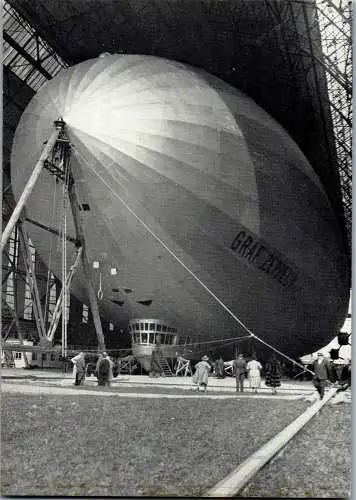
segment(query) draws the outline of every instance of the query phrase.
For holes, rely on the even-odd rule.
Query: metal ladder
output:
[[[173,373],[168,362],[166,357],[165,357],[160,349],[158,349],[157,352],[157,361],[161,369],[161,374],[163,374],[165,376],[173,376]]]

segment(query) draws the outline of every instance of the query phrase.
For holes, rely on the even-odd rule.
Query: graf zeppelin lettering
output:
[[[289,287],[296,281],[297,277],[296,273],[289,265],[285,264],[277,254],[264,242],[263,243],[257,238],[252,236],[245,230],[238,231],[238,233],[232,243],[230,248],[237,254],[255,267],[267,274],[280,283],[285,287]]]

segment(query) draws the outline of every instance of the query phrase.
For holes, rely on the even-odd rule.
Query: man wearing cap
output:
[[[326,385],[328,379],[330,375],[330,369],[328,361],[323,356],[322,352],[318,352],[317,360],[314,363],[313,367],[314,375],[313,381],[314,385],[319,393],[320,399],[323,399]]]

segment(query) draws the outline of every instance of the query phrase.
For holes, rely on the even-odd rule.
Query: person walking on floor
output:
[[[243,392],[244,390],[244,381],[246,376],[246,372],[247,368],[246,361],[243,356],[243,354],[239,354],[237,358],[233,362],[233,372],[235,376],[236,380],[236,392],[240,392],[239,391]]]
[[[85,356],[83,352],[80,352],[79,354],[71,359],[71,361],[74,365],[73,369],[73,373],[74,379],[75,380],[74,385],[82,385],[84,384],[85,376],[86,371]]]
[[[112,377],[112,363],[108,356],[106,352],[104,352],[99,358],[97,363],[96,370],[98,381],[98,385],[101,386],[106,386],[104,385],[110,386],[111,381]]]
[[[215,361],[215,371],[216,377],[220,379],[225,378],[225,368],[224,361],[222,357],[219,358],[219,359]]]
[[[256,356],[254,353],[252,356],[252,360],[247,363],[248,381],[249,379],[250,388],[256,393],[257,393],[261,383],[261,377],[260,373],[262,369],[262,366],[260,362],[256,360]]]
[[[277,394],[277,387],[281,387],[281,365],[279,361],[274,353],[267,363],[265,368],[266,370],[266,378],[265,382],[267,386],[272,388],[272,394]]]
[[[195,390],[199,391],[199,389],[201,386],[204,390],[205,393],[207,391],[208,379],[209,373],[211,369],[211,365],[210,365],[208,356],[204,355],[201,360],[201,361],[196,364],[195,367],[195,372],[192,379],[192,382],[198,386]]]
[[[314,363],[313,366],[314,375],[313,379],[313,383],[318,392],[320,399],[323,399],[325,391],[325,387],[330,376],[330,367],[328,361],[324,357],[322,352],[318,352],[317,359]]]

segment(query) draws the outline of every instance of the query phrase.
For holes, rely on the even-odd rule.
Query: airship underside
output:
[[[132,317],[163,317],[177,326],[179,332],[197,341],[246,336],[244,325],[262,339],[290,355],[301,355],[322,346],[337,333],[344,320],[348,304],[348,263],[340,230],[326,193],[311,166],[288,134],[266,113],[244,94],[213,76],[176,62],[147,56],[111,55],[84,62],[62,72],[39,91],[23,114],[15,136],[12,157],[12,183],[15,196],[19,196],[53,128],[53,121],[62,116],[71,145],[71,168],[79,201],[89,262],[99,262],[99,269],[92,269],[95,288],[101,288],[103,295],[99,305],[102,316],[124,329]],[[76,235],[68,198],[52,174],[44,170],[26,207],[28,217],[53,228],[61,229],[66,206],[68,235]],[[55,236],[29,223],[27,229],[40,255],[57,276],[61,277],[61,250]],[[73,279],[71,292],[88,304],[87,288],[83,273],[80,268]],[[68,266],[75,250],[68,244]]]

